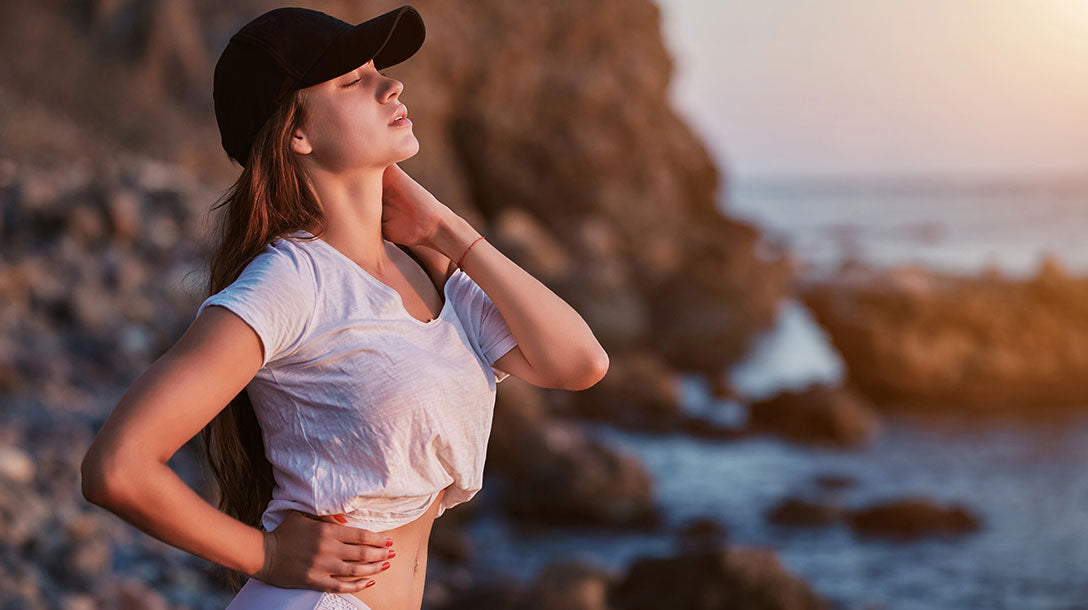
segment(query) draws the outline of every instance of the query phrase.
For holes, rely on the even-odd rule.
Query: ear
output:
[[[312,152],[312,146],[304,132],[300,129],[297,128],[291,139],[291,147],[294,152],[305,155]]]

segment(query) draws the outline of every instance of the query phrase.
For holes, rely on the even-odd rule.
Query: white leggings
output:
[[[372,610],[370,606],[352,595],[323,592],[310,589],[289,589],[274,586],[254,578],[249,578],[225,610]]]

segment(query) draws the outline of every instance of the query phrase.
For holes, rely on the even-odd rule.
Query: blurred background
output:
[[[1088,608],[1088,244],[1088,4],[1081,0],[744,1],[636,0],[418,2],[428,38],[420,53],[387,73],[403,82],[421,152],[400,166],[581,312],[611,356],[610,373],[592,389],[576,393],[536,388],[513,377],[500,385],[483,491],[434,522],[424,608],[610,609],[815,608],[867,609]],[[0,608],[220,608],[231,599],[216,565],[160,542],[82,498],[78,466],[95,433],[131,383],[185,331],[203,298],[212,205],[240,173],[221,149],[211,102],[212,68],[231,33],[277,3],[260,0],[41,0],[7,3],[0,30],[0,347]],[[376,1],[300,3],[356,24],[399,5]],[[169,464],[210,500],[197,438]]]

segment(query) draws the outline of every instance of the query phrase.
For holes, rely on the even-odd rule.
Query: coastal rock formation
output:
[[[620,574],[614,574],[588,561],[572,559],[553,562],[541,570],[530,582],[523,584],[502,576],[485,579],[451,579],[441,584],[428,584],[425,594],[425,607],[441,610],[466,610],[474,608],[502,608],[512,610],[644,610],[672,609],[711,610],[738,608],[757,610],[825,610],[831,606],[802,580],[785,568],[775,551],[765,548],[719,548],[692,549],[670,556],[650,556],[637,558]]]
[[[971,509],[958,504],[940,505],[931,499],[919,496],[910,496],[879,502],[868,506],[852,508],[844,507],[836,500],[812,500],[793,496],[783,499],[766,512],[767,521],[778,525],[816,527],[829,525],[842,521],[846,522],[856,534],[866,536],[879,536],[900,540],[951,533],[956,534],[977,531],[981,526],[981,520]]]
[[[592,563],[577,559],[553,562],[541,570],[523,596],[523,602],[518,607],[524,610],[608,610],[607,596],[612,580],[611,574]]]
[[[475,578],[469,574],[461,574],[435,583],[428,577],[424,594],[424,607],[434,610],[468,610],[480,608],[491,608],[513,610],[612,610],[606,600],[608,589],[616,579],[609,572],[591,562],[578,559],[566,559],[550,563],[541,569],[531,581],[522,583],[500,574],[484,578]]]
[[[698,517],[688,521],[677,533],[675,547],[679,555],[694,554],[722,548],[728,543],[728,533],[723,524],[713,517]]]
[[[608,422],[620,426],[641,430],[661,432],[675,430],[683,425],[687,417],[681,406],[680,390],[674,370],[655,353],[646,350],[626,352],[615,358],[610,357],[609,370],[605,378],[589,389],[578,393],[572,399],[575,405],[576,415],[582,418]]]
[[[682,608],[696,610],[715,610],[723,608],[741,608],[757,610],[811,610],[829,608],[828,604],[803,581],[788,571],[773,550],[762,548],[730,548],[674,557],[646,557],[636,560],[614,587],[608,601],[618,610],[655,610],[661,608]]]
[[[858,486],[858,482],[856,478],[849,475],[828,472],[814,475],[811,480],[812,485],[817,489],[824,493],[833,493]]]
[[[589,436],[573,422],[549,417],[540,390],[512,376],[503,382],[504,389],[498,396],[492,434],[488,445],[487,472],[505,475],[503,499],[506,510],[518,519],[539,524],[646,528],[659,524],[661,518],[653,499],[652,479],[640,462],[633,456],[612,448]]]
[[[789,497],[775,505],[767,514],[767,521],[780,525],[803,526],[818,526],[827,525],[839,520],[843,515],[844,511],[836,505],[827,503],[810,501],[803,498]]]
[[[793,441],[819,444],[843,446],[856,446],[869,442],[879,432],[879,423],[874,413],[864,399],[848,388],[815,385],[800,391],[787,391],[765,400],[755,402],[749,406],[749,433],[775,433]]]
[[[852,510],[847,516],[848,522],[856,533],[864,535],[877,535],[907,538],[945,533],[961,533],[977,531],[981,526],[980,519],[971,510],[957,504],[942,506],[925,497],[908,497],[879,503],[868,507]]]
[[[937,410],[949,408],[995,409],[1034,409],[1047,406],[1080,406],[1088,403],[1088,352],[1082,347],[1088,344],[1088,279],[1069,276],[1054,259],[1048,259],[1029,279],[1007,279],[999,276],[963,277],[906,267],[888,273],[853,265],[832,277],[802,282],[800,289],[804,301],[846,362],[850,382],[879,406]]]

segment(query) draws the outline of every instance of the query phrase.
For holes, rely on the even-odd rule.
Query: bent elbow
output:
[[[93,504],[100,506],[104,506],[107,501],[107,487],[105,482],[105,478],[101,470],[84,460],[81,466],[81,489],[84,499]]]
[[[607,373],[609,366],[609,359],[607,353],[602,349],[589,359],[587,364],[581,367],[574,383],[568,385],[568,389],[574,391],[580,391],[588,389],[598,383]]]
[[[84,498],[91,503],[107,509],[119,497],[118,484],[121,478],[116,475],[114,471],[104,459],[94,456],[89,452],[84,458],[81,464],[81,490]]]

